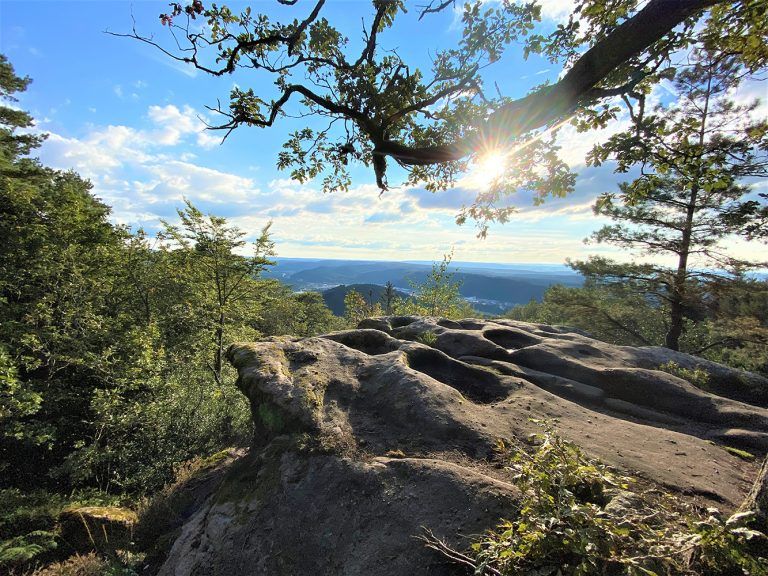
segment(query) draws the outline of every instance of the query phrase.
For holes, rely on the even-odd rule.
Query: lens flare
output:
[[[480,158],[473,172],[473,180],[475,185],[483,189],[490,187],[495,180],[502,176],[507,167],[507,155],[499,151],[490,151]]]

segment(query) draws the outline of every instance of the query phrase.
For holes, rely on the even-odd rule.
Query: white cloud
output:
[[[93,180],[95,194],[112,206],[115,222],[156,229],[160,218],[176,220],[175,210],[186,197],[204,210],[226,216],[253,239],[269,219],[274,219],[273,232],[280,256],[292,256],[391,259],[437,259],[455,244],[457,260],[513,262],[562,262],[565,255],[582,257],[595,250],[581,245],[582,232],[575,234],[562,224],[582,217],[589,209],[587,196],[575,203],[566,201],[536,208],[528,207],[507,227],[495,227],[487,240],[478,240],[473,226],[457,227],[453,221],[455,210],[450,206],[452,192],[433,195],[403,187],[391,190],[381,195],[374,184],[362,184],[345,193],[323,194],[313,183],[302,184],[283,178],[261,184],[252,178],[207,167],[189,157],[185,161],[171,143],[181,141],[195,127],[186,108],[155,107],[148,114],[156,123],[155,127],[145,130],[123,126],[110,126],[93,129],[80,139],[53,134],[43,147],[43,162],[62,168],[73,167]],[[541,224],[553,219],[561,223],[559,230]],[[172,119],[180,135],[172,134],[168,125]]]
[[[558,23],[567,21],[574,8],[577,3],[575,0],[538,0],[542,8],[542,18],[552,20]]]
[[[151,105],[148,110],[148,116],[156,128],[151,132],[150,137],[163,146],[175,146],[180,142],[183,136],[201,133],[206,126],[191,107],[185,106],[181,109],[174,105],[170,104],[165,106]]]

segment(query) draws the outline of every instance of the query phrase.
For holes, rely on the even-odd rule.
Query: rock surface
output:
[[[130,548],[133,538],[133,531],[138,519],[134,512],[125,508],[113,507],[89,506],[85,507],[68,508],[62,511],[58,518],[61,531],[61,538],[66,548],[73,552],[81,553],[91,551],[113,552],[117,550]]]
[[[208,499],[185,523],[160,572],[166,575],[248,574],[336,575],[449,574],[454,569],[415,539],[425,526],[452,545],[464,547],[466,538],[515,515],[518,492],[490,462],[498,438],[524,438],[539,430],[534,420],[550,420],[559,434],[606,463],[682,495],[733,511],[748,493],[759,467],[724,449],[731,446],[762,455],[768,450],[768,410],[731,398],[711,394],[656,368],[671,360],[683,367],[698,365],[709,372],[718,392],[733,390],[733,397],[749,400],[749,390],[768,385],[764,379],[667,350],[612,346],[564,328],[505,321],[454,321],[431,318],[391,317],[365,320],[358,329],[305,339],[276,338],[257,343],[232,345],[227,355],[239,373],[238,385],[250,400],[256,431],[255,444],[248,455],[236,460]]]

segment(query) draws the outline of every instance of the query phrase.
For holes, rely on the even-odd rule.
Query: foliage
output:
[[[97,505],[110,505],[115,503],[115,499],[93,492],[79,492],[65,496],[39,489],[27,489],[23,491],[11,487],[11,489],[0,489],[0,571],[5,570],[21,569],[53,560],[66,550],[59,537],[58,522],[59,514],[66,508],[72,506]]]
[[[711,295],[708,299],[708,308],[711,319],[710,340],[702,354],[712,360],[743,369],[768,375],[768,281],[740,279],[723,285],[715,284],[710,286]]]
[[[348,327],[355,328],[359,323],[363,319],[382,315],[382,309],[379,303],[373,301],[372,294],[369,295],[369,299],[367,299],[356,290],[351,290],[345,295],[344,302],[344,317]]]
[[[151,495],[143,498],[138,504],[139,521],[135,530],[135,541],[138,548],[148,553],[148,561],[152,563],[164,556],[170,546],[177,531],[187,519],[191,510],[202,503],[201,499],[207,498],[209,493],[204,489],[200,490],[211,477],[210,473],[217,469],[221,464],[231,459],[232,451],[224,450],[205,457],[196,457],[175,466],[172,480]]]
[[[56,536],[55,532],[41,531],[34,531],[21,536],[16,536],[4,541],[0,541],[0,567],[8,567],[24,565],[50,551],[57,547]]]
[[[435,333],[431,332],[424,332],[416,337],[416,341],[431,347],[434,347],[437,342],[438,337]]]
[[[137,571],[116,558],[106,558],[93,553],[87,554],[76,554],[63,561],[51,564],[33,572],[31,576],[136,576]]]
[[[394,307],[398,297],[394,285],[388,280],[385,285],[384,291],[380,299],[384,315],[388,316],[394,314]]]
[[[271,222],[264,227],[253,245],[253,255],[248,258],[237,253],[246,245],[244,238],[246,233],[228,224],[225,218],[212,215],[205,215],[187,200],[185,209],[177,211],[182,225],[176,226],[164,221],[164,231],[161,237],[169,240],[176,246],[171,255],[181,260],[181,267],[186,267],[191,277],[188,281],[195,282],[199,291],[197,307],[207,312],[202,321],[213,333],[214,348],[212,361],[207,363],[217,384],[222,386],[224,343],[232,337],[227,331],[231,316],[241,316],[259,304],[262,297],[261,287],[255,280],[266,267],[275,263],[268,259],[274,254],[274,243],[270,240],[269,231]],[[258,334],[250,334],[249,338],[255,338]]]
[[[174,59],[213,76],[255,74],[273,80],[275,95],[270,99],[268,82],[258,82],[259,90],[232,88],[228,104],[209,107],[221,120],[210,127],[227,135],[243,126],[272,127],[298,104],[300,117],[315,117],[321,124],[316,127],[300,127],[289,135],[278,157],[278,166],[300,181],[320,179],[324,191],[347,189],[351,183],[349,166],[357,162],[373,168],[379,188],[386,190],[389,159],[407,170],[407,182],[434,191],[449,189],[469,166],[481,165],[486,154],[504,154],[507,170],[457,216],[458,223],[476,218],[482,235],[491,221],[505,222],[515,210],[504,197],[518,189],[531,193],[537,203],[549,196],[563,196],[573,189],[575,177],[558,157],[554,133],[569,119],[580,132],[604,126],[620,114],[620,102],[642,106],[655,85],[674,74],[675,56],[697,47],[736,57],[750,74],[757,74],[768,60],[764,46],[766,9],[762,0],[724,0],[677,2],[629,0],[588,0],[574,4],[569,20],[554,26],[542,21],[541,2],[469,2],[457,7],[453,1],[434,0],[416,8],[422,26],[428,26],[433,14],[454,10],[461,35],[455,45],[430,52],[431,69],[417,66],[392,45],[393,31],[413,17],[403,1],[372,0],[367,14],[363,14],[362,47],[323,15],[325,0],[317,0],[310,8],[294,1],[277,0],[290,14],[282,21],[264,6],[233,7],[196,1],[190,4],[171,3],[172,12],[160,14],[160,24],[169,29],[167,41],[139,33],[119,34],[144,42]],[[530,87],[529,95],[514,100],[502,94],[487,70],[503,60],[507,50],[517,44],[526,59],[537,54],[563,69],[556,82]],[[238,85],[254,85],[253,79],[245,78]]]
[[[619,223],[606,226],[593,234],[593,241],[610,243],[655,258],[654,262],[621,264],[602,258],[592,257],[589,261],[571,263],[573,267],[595,282],[628,286],[666,309],[665,346],[678,351],[687,318],[695,320],[702,305],[702,294],[710,281],[727,282],[729,275],[718,270],[732,271],[731,278],[763,263],[738,259],[727,255],[721,240],[736,234],[755,240],[764,208],[754,199],[748,179],[768,176],[768,121],[750,119],[758,102],[738,106],[731,98],[745,72],[737,57],[699,51],[692,54],[690,64],[677,71],[672,82],[679,99],[668,105],[659,104],[650,115],[640,109],[632,113],[633,126],[594,148],[589,157],[590,164],[599,165],[610,158],[616,162],[616,172],[625,173],[635,167],[641,167],[641,176],[620,186],[621,194],[607,193],[599,197],[594,209],[596,214],[606,216]],[[674,260],[673,268],[658,263],[660,256]]]
[[[533,300],[527,304],[515,306],[505,313],[505,317],[521,321],[563,325],[582,330],[598,340],[620,345],[643,346],[664,346],[667,327],[666,318],[669,312],[664,302],[655,301],[630,287],[619,283],[606,285],[587,279],[583,287],[550,286],[540,302]],[[711,283],[702,286],[700,307],[695,318],[686,318],[679,346],[682,351],[738,368],[768,375],[768,316],[765,311],[768,282],[755,280],[729,280],[727,284]]]
[[[274,335],[292,335],[302,337],[308,337],[326,333],[341,329],[344,324],[344,320],[336,316],[326,305],[321,294],[317,292],[305,292],[295,293],[288,287],[272,281],[266,295],[267,299],[263,303],[263,309],[254,326],[260,333]]]
[[[249,442],[251,421],[246,399],[235,389],[233,369],[221,363],[222,349],[232,341],[295,330],[305,335],[326,329],[334,320],[317,295],[292,295],[280,284],[259,278],[273,252],[268,225],[257,235],[252,254],[244,257],[244,233],[219,216],[204,214],[189,202],[179,213],[179,224],[167,223],[156,239],[116,226],[109,222],[109,208],[92,195],[90,183],[71,172],[56,172],[23,155],[41,140],[15,133],[32,125],[30,116],[3,107],[0,146],[0,233],[4,239],[0,252],[0,487],[44,488],[61,493],[86,488],[137,496],[160,488],[171,479],[177,463],[232,445]],[[5,99],[28,85],[3,58],[0,62],[0,83]],[[267,319],[265,308],[278,301]],[[33,529],[3,536],[25,535]]]
[[[455,272],[450,270],[453,252],[444,255],[440,263],[433,263],[431,272],[422,283],[411,282],[412,295],[409,299],[395,300],[393,308],[396,314],[405,315],[421,315],[451,318],[464,318],[473,314],[472,308],[463,298],[460,293],[461,283],[453,280]]]
[[[724,518],[717,509],[709,508],[707,518],[693,522],[690,527],[692,535],[689,542],[694,548],[690,562],[700,574],[715,576],[728,576],[734,574],[743,574],[748,575],[766,573],[768,569],[768,560],[765,556],[765,543],[766,535],[748,527],[754,514],[750,512],[735,514],[728,518]]]
[[[670,361],[659,365],[658,369],[676,376],[685,380],[697,387],[706,390],[709,384],[709,374],[701,368],[697,367],[691,369],[682,367],[673,361]]]
[[[593,337],[610,343],[626,345],[656,345],[661,343],[660,338],[664,331],[663,312],[655,307],[641,295],[632,292],[619,285],[615,286],[602,286],[588,280],[583,287],[569,287],[558,285],[547,288],[541,303],[533,300],[527,304],[514,307],[506,313],[505,317],[523,321],[565,325],[586,331]]]
[[[500,440],[498,445],[499,457],[522,494],[518,516],[514,521],[503,521],[497,528],[486,533],[465,553],[452,549],[428,532],[424,539],[427,544],[456,562],[472,568],[474,574],[583,576],[601,574],[660,576],[761,574],[768,568],[768,559],[764,557],[766,535],[749,528],[753,513],[741,513],[724,520],[716,509],[709,509],[707,518],[685,521],[685,516],[666,500],[649,501],[646,496],[628,491],[633,480],[618,475],[599,463],[586,457],[576,446],[556,436],[549,427],[545,427],[544,434],[534,435],[535,450],[531,454],[524,446],[510,447]],[[620,495],[630,504],[612,509],[609,502]]]

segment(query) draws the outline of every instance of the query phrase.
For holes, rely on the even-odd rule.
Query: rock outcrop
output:
[[[137,515],[132,511],[126,508],[89,506],[83,507],[67,508],[60,513],[59,522],[62,543],[67,550],[74,553],[80,553],[93,551],[110,552],[121,549],[130,549],[133,538],[134,528],[138,520]]]
[[[760,455],[768,451],[768,410],[745,402],[751,391],[768,385],[762,378],[665,350],[611,346],[567,329],[502,320],[493,321],[394,317],[365,320],[358,329],[305,339],[275,338],[252,344],[235,344],[227,355],[239,373],[238,385],[251,403],[256,432],[251,453],[235,461],[206,502],[185,523],[160,572],[166,575],[246,574],[331,574],[336,575],[451,574],[452,568],[415,538],[426,527],[452,546],[465,546],[466,538],[515,515],[519,492],[491,462],[497,439],[524,438],[539,430],[536,421],[552,421],[558,433],[601,461],[681,495],[733,511],[745,498],[758,472],[758,464],[740,458],[734,448]],[[657,368],[670,360],[682,367],[699,366],[710,373],[716,396]]]

